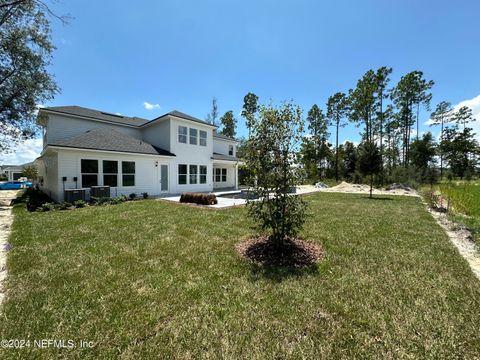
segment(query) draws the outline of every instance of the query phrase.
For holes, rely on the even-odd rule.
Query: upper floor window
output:
[[[191,128],[189,129],[190,139],[190,144],[195,145],[197,145],[197,141],[198,133],[197,129]]]
[[[186,144],[187,142],[188,128],[184,126],[179,126],[178,129],[178,140],[180,143],[184,143]]]
[[[229,145],[229,148],[228,153],[230,156],[234,156],[234,147],[233,145]]]
[[[200,139],[200,145],[203,146],[207,146],[207,132],[202,130],[199,131]]]

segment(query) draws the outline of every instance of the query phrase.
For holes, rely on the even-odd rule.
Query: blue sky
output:
[[[70,13],[74,18],[65,26],[53,20],[52,37],[57,47],[51,69],[62,91],[48,106],[77,105],[149,119],[175,109],[203,119],[210,110],[212,97],[217,97],[220,114],[230,110],[240,114],[244,95],[250,91],[256,93],[262,102],[292,99],[306,111],[315,103],[324,108],[329,95],[352,88],[366,70],[386,65],[393,68],[392,85],[405,73],[414,70],[423,70],[426,78],[434,82],[432,107],[442,99],[457,104],[467,100],[480,120],[480,57],[478,17],[480,10],[480,1],[415,1],[411,0],[291,1],[64,1],[52,7],[60,14]],[[41,140],[31,140],[13,154],[0,156],[0,163],[29,161],[39,152]],[[358,129],[350,126],[342,130],[341,139],[359,140]],[[239,118],[239,135],[246,135],[243,119]],[[428,112],[423,112],[422,123],[428,120]],[[156,106],[146,110],[145,102]],[[421,132],[428,128],[422,124]]]

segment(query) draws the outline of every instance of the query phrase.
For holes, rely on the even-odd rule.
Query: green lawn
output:
[[[133,359],[164,358],[310,358],[314,359],[365,358],[471,359],[480,357],[480,284],[417,197],[394,197],[371,200],[362,195],[319,193],[307,197],[312,214],[302,234],[302,238],[321,243],[326,252],[325,259],[316,267],[300,270],[258,269],[243,261],[234,250],[235,243],[251,234],[244,207],[214,211],[152,200],[50,213],[28,213],[16,207],[12,236],[13,249],[9,254],[8,297],[0,323],[0,339],[66,339],[95,341],[94,349],[40,349],[0,350],[0,357],[15,359],[22,357],[48,358],[63,357],[83,359],[96,357]]]

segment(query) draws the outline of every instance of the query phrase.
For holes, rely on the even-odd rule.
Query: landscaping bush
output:
[[[72,204],[77,208],[81,208],[85,207],[86,203],[85,201],[81,200],[77,200]]]
[[[57,206],[53,203],[47,202],[48,203],[43,203],[41,206],[36,209],[36,211],[43,211],[45,212],[50,211],[54,211],[56,207]]]
[[[39,208],[44,204],[53,202],[51,198],[47,195],[38,189],[32,188],[26,188],[23,192],[18,198],[14,200],[13,204],[25,203],[28,211],[35,211]]]
[[[58,207],[59,210],[66,210],[71,209],[73,205],[71,203],[67,202],[64,202],[58,205]]]
[[[143,199],[147,199],[149,196],[150,195],[146,192],[144,192],[142,193]]]
[[[135,193],[131,193],[129,196],[130,200],[134,200],[137,196]]]
[[[180,202],[183,203],[193,203],[203,205],[213,205],[218,203],[216,196],[214,194],[196,193],[192,193],[188,192],[186,193],[182,193],[180,198]]]

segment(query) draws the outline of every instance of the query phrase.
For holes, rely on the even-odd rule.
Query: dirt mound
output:
[[[288,241],[282,246],[276,245],[265,236],[250,239],[237,245],[236,248],[240,255],[249,261],[257,265],[268,267],[293,267],[297,268],[312,265],[321,259],[323,255],[323,250],[319,245],[298,239],[293,239]]]
[[[339,184],[333,187],[322,189],[319,191],[328,192],[355,193],[369,193],[370,189],[370,186],[365,184],[352,184],[344,181]],[[414,190],[401,184],[393,184],[386,189],[373,189],[372,193],[375,195],[397,195],[418,196],[417,192]]]

